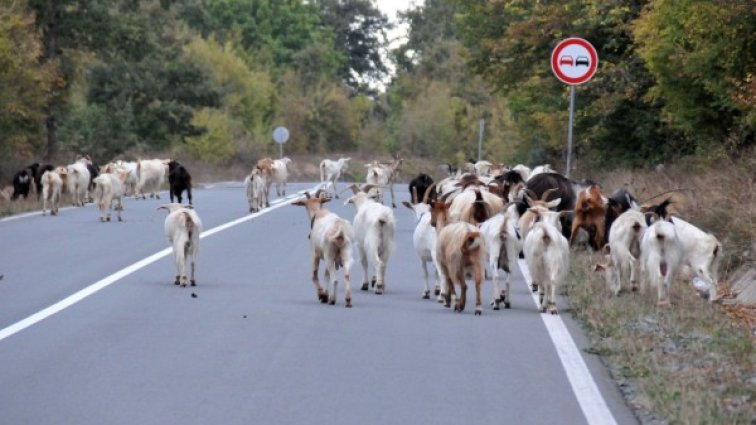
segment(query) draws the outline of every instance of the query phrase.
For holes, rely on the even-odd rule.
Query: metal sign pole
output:
[[[485,121],[484,119],[480,119],[479,124],[479,130],[478,151],[478,161],[481,161],[482,149],[483,134],[484,130]]]
[[[282,159],[283,157],[283,144],[279,144],[279,159]]]
[[[575,85],[570,85],[570,93],[569,116],[568,139],[568,146],[567,155],[565,176],[570,179],[571,169],[572,143],[573,133],[573,125],[574,107],[575,89]]]

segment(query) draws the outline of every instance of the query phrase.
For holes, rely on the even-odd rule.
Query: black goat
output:
[[[168,174],[170,198],[171,202],[174,202],[174,195],[177,199],[178,203],[182,203],[182,192],[186,190],[190,205],[192,205],[191,182],[191,176],[185,168],[185,167],[173,159],[168,164]]]
[[[27,167],[16,172],[13,177],[13,185],[14,191],[11,199],[15,200],[21,197],[28,198],[30,188],[34,178],[33,173],[33,168]]]
[[[409,191],[411,198],[411,202],[414,204],[421,202],[422,197],[424,196],[427,189],[432,186],[434,182],[432,178],[428,175],[423,173],[419,173],[414,179],[410,181],[409,186]],[[430,192],[429,199],[435,199],[435,185]]]
[[[562,199],[561,200],[555,211],[575,211],[576,195],[574,190],[572,181],[558,173],[543,173],[530,178],[526,183],[526,188],[534,199],[539,199],[548,189],[555,189],[546,197],[545,201],[550,201],[558,198]],[[572,223],[574,217],[573,213],[560,218],[562,229],[562,233],[566,238],[570,238]]]

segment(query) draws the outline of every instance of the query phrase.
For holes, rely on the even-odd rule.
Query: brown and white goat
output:
[[[346,307],[352,307],[352,297],[350,285],[350,271],[352,263],[352,250],[353,232],[350,223],[323,207],[324,203],[329,202],[331,198],[319,198],[319,190],[313,198],[306,192],[307,199],[293,202],[293,205],[305,207],[311,224],[311,228],[309,237],[312,256],[312,280],[318,299],[323,303],[335,304],[338,280],[336,272],[339,268],[343,268],[345,299]],[[327,281],[327,289],[323,289],[320,284],[318,270],[321,259],[325,262],[325,277]]]
[[[483,266],[483,257],[486,251],[485,244],[480,230],[472,224],[465,222],[459,222],[449,223],[448,205],[440,201],[433,201],[431,205],[431,225],[435,227],[437,232],[437,239],[436,254],[439,268],[444,281],[446,299],[445,304],[448,308],[451,303],[451,297],[456,295],[455,284],[459,285],[461,293],[455,304],[454,311],[461,312],[465,309],[467,284],[465,278],[466,273],[470,272],[475,283],[476,295],[476,302],[475,315],[482,315],[481,287],[484,273]]]
[[[578,193],[569,243],[572,248],[581,228],[589,233],[589,243],[592,248],[597,251],[604,247],[605,241],[607,202],[598,185],[591,185]]]

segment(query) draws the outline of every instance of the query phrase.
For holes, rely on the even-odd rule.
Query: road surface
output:
[[[318,303],[310,279],[310,260],[307,238],[309,223],[303,208],[287,205],[293,197],[275,203],[275,208],[250,218],[241,183],[221,183],[195,190],[194,201],[207,233],[201,242],[197,288],[173,286],[174,269],[163,230],[165,211],[155,211],[164,200],[126,200],[123,222],[100,223],[94,206],[64,210],[56,217],[33,215],[0,222],[0,366],[0,424],[464,424],[600,424],[609,419],[621,424],[637,423],[597,358],[582,352],[586,340],[568,314],[546,320],[538,313],[521,274],[517,270],[512,287],[512,310],[493,311],[489,306],[490,282],[485,285],[486,308],[482,316],[474,316],[471,303],[463,314],[455,314],[434,301],[421,299],[422,273],[411,243],[415,217],[405,208],[397,209],[396,250],[388,265],[385,295],[359,291],[362,274],[358,260],[353,269],[354,309],[344,308],[342,287],[336,307]],[[568,330],[567,339],[578,344],[571,361],[568,350],[552,340],[554,323]],[[586,378],[567,377],[575,360],[586,363],[588,380],[601,394],[597,397],[586,391]],[[327,207],[350,220],[355,216],[352,208],[335,199]],[[289,184],[290,194],[310,187],[314,184]],[[409,199],[403,184],[397,197]],[[210,230],[232,221],[228,228]]]

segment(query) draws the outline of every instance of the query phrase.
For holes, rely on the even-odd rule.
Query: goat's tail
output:
[[[379,233],[378,256],[383,258],[390,243],[394,232],[394,222],[391,210],[385,210],[382,214],[378,221],[379,226],[378,233]]]
[[[324,161],[320,163],[319,171],[320,169],[320,178],[321,182],[324,182],[326,177],[325,175],[326,169],[326,165]]]
[[[466,253],[471,251],[482,246],[482,234],[478,231],[468,231],[464,237],[464,242],[462,247],[462,251]]]

